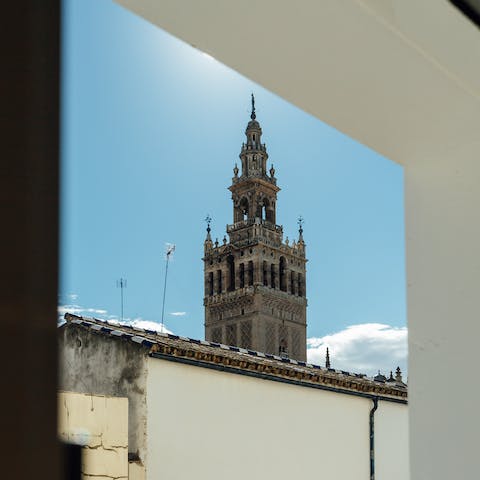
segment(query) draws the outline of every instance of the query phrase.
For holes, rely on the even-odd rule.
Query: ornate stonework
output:
[[[252,95],[252,114],[246,130],[246,142],[242,146],[240,154],[241,170],[235,165],[232,184],[229,188],[232,194],[233,208],[233,224],[227,226],[228,242],[225,237],[222,245],[212,242],[209,222],[207,229],[207,237],[204,244],[205,305],[205,334],[206,340],[283,356],[306,361],[306,288],[305,275],[306,269],[305,246],[301,220],[298,240],[291,243],[283,240],[283,227],[276,224],[276,203],[279,190],[273,166],[267,171],[268,156],[265,145],[261,143],[262,130],[256,118]]]

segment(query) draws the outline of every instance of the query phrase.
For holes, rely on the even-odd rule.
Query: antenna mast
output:
[[[165,301],[166,295],[167,278],[168,272],[168,268],[170,256],[172,255],[175,250],[175,245],[173,244],[166,244],[166,266],[165,270],[164,287],[163,293],[162,312],[161,322],[164,329],[165,329],[164,320]]]
[[[118,281],[117,279],[117,288],[120,288],[121,296],[121,319],[122,323],[124,319],[124,296],[123,291],[125,287],[126,289],[127,284],[127,280],[122,278],[121,277]]]

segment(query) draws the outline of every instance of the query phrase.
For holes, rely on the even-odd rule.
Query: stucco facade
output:
[[[70,356],[70,362],[64,362],[63,382],[83,389],[94,386],[98,390],[111,389],[114,377],[121,386],[117,391],[128,397],[130,403],[129,414],[140,416],[129,420],[129,453],[139,455],[142,468],[139,473],[149,480],[164,478],[171,480],[188,478],[209,479],[274,478],[287,480],[296,477],[300,467],[303,475],[338,479],[369,478],[372,451],[377,480],[408,480],[408,433],[407,394],[405,384],[376,382],[362,375],[325,368],[254,351],[148,331],[67,315],[67,323],[60,331],[60,349],[62,356]],[[117,365],[109,372],[103,368],[93,368],[91,356],[76,350],[85,348],[96,350],[97,367],[113,361]],[[135,370],[141,379],[126,380],[123,372],[137,362],[140,367]],[[139,388],[144,401],[133,410],[130,406],[138,402]],[[139,463],[130,467],[131,478]],[[89,379],[80,373],[87,370]],[[71,358],[77,362],[73,368]]]

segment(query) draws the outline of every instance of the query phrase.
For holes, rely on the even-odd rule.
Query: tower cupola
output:
[[[274,177],[267,174],[267,165],[268,155],[266,151],[266,146],[261,142],[262,130],[259,123],[256,119],[255,104],[255,100],[252,93],[252,108],[249,122],[245,131],[246,138],[246,142],[242,144],[241,152],[239,156],[241,161],[241,176],[238,178],[246,178],[253,177],[262,178],[271,182],[275,182]]]

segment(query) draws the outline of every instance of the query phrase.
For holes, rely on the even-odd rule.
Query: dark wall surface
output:
[[[61,479],[60,451],[57,439],[57,387],[56,311],[57,305],[59,118],[60,6],[59,0],[27,1],[21,2],[2,2],[2,27],[0,31],[2,55],[0,82],[1,100],[0,118],[1,148],[0,224],[1,228],[0,313],[3,340],[1,349],[2,373],[2,419],[1,424],[2,478],[19,480],[34,479]]]

